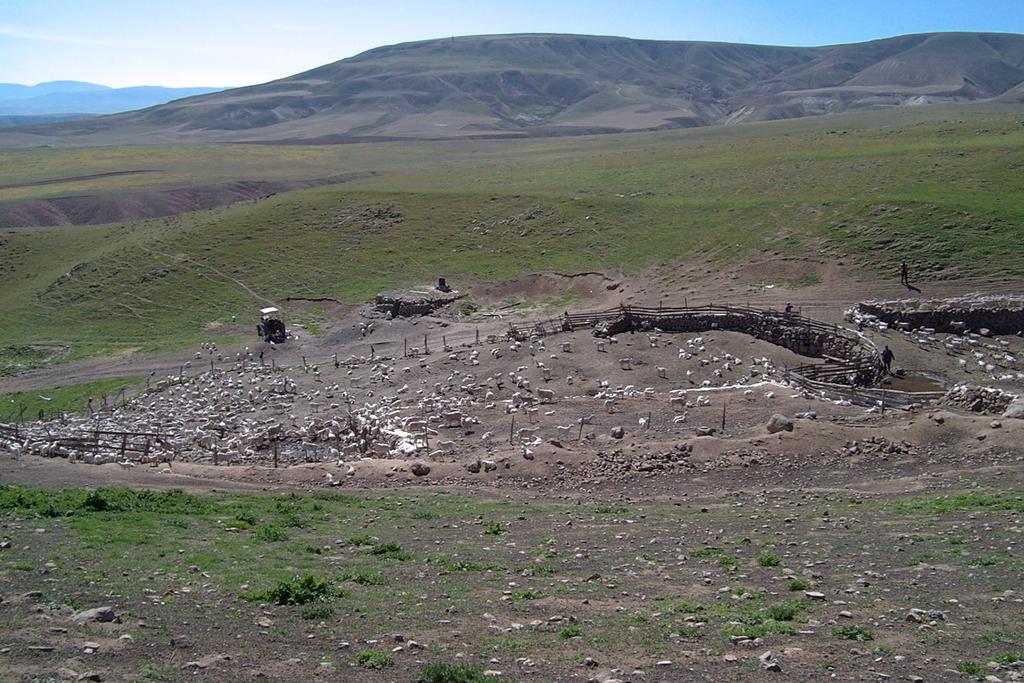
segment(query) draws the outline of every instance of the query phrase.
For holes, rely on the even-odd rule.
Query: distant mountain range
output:
[[[77,117],[118,113],[166,103],[176,99],[215,92],[222,89],[205,87],[171,88],[156,86],[141,86],[118,88],[80,81],[53,81],[30,86],[18,84],[0,83],[0,117],[10,117],[12,121],[36,116],[45,117],[76,115]]]
[[[785,47],[702,42],[651,41],[612,37],[533,34],[448,38],[382,47],[300,74],[263,84],[186,98],[139,111],[75,122],[14,129],[0,135],[0,146],[79,145],[170,142],[337,142],[374,139],[556,135],[686,127],[819,115],[853,110],[967,101],[1024,102],[1024,35],[985,33],[929,33],[852,44],[817,47]]]

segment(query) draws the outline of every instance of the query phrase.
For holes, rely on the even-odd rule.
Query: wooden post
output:
[[[648,415],[648,419],[645,428],[645,430],[649,430],[651,426],[652,416],[652,411],[649,411]]]
[[[278,467],[279,449],[278,442],[275,440],[273,443],[273,467],[276,468]]]
[[[403,358],[406,358],[408,355],[408,342],[407,338],[403,338]]]
[[[425,355],[429,353],[427,335],[428,334],[424,333],[424,353]]]
[[[721,432],[725,432],[726,418],[726,402],[723,402],[722,418],[721,423]]]
[[[339,368],[340,363],[339,363],[337,355],[337,351],[333,354],[333,361],[335,369]]]
[[[151,446],[149,437],[147,437],[144,445],[143,456],[144,460],[148,458]]]
[[[580,418],[580,426],[577,440],[580,441],[582,438],[582,433],[584,425],[584,421],[583,418]]]
[[[515,414],[512,414],[512,420],[510,426],[509,440],[510,446],[513,442],[513,438],[515,421]]]
[[[122,459],[124,460],[127,446],[127,441],[128,437],[127,433],[122,433],[122,441],[120,449],[120,454]]]
[[[271,359],[272,365],[272,371],[276,371],[276,362],[275,358],[272,357]]]
[[[475,331],[475,341],[476,345],[480,346],[480,336],[479,329],[478,327]]]

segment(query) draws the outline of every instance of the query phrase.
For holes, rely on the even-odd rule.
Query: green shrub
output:
[[[758,566],[763,567],[778,567],[781,563],[781,559],[776,555],[768,553],[762,553],[757,559]]]
[[[501,535],[507,533],[507,528],[499,522],[492,521],[486,523],[484,526],[484,533],[488,535]]]
[[[1020,651],[1012,651],[1003,653],[995,657],[994,660],[998,663],[1005,666],[1018,661],[1024,661],[1024,654]]]
[[[562,629],[560,633],[560,638],[563,640],[568,640],[573,638],[583,636],[583,630],[579,626],[573,625]]]
[[[730,555],[723,555],[718,558],[717,563],[722,570],[729,570],[739,565],[739,560],[737,557]]]
[[[845,640],[866,641],[873,640],[873,632],[867,628],[855,625],[845,625],[833,628],[832,635],[837,638]]]
[[[329,604],[321,602],[308,605],[303,608],[300,613],[301,618],[307,620],[320,620],[330,618],[334,613],[334,608]]]
[[[801,612],[801,606],[790,602],[785,602],[768,606],[765,611],[766,615],[771,619],[778,621],[791,621]]]
[[[393,661],[392,657],[389,653],[377,650],[366,650],[356,653],[355,662],[358,666],[369,669],[375,669],[379,670],[391,665]]]
[[[376,542],[375,538],[369,535],[362,535],[350,536],[342,545],[347,547],[372,546]]]
[[[494,683],[497,679],[485,677],[483,668],[477,665],[462,663],[455,664],[439,662],[425,665],[421,669],[416,683]]]
[[[348,572],[342,575],[342,580],[350,581],[362,585],[385,585],[387,582],[381,572],[363,568]]]
[[[984,675],[985,668],[979,663],[971,661],[965,661],[959,663],[956,667],[957,671],[973,676],[980,677]]]
[[[810,582],[805,579],[797,578],[793,578],[788,581],[788,591],[804,591],[810,589]]]
[[[279,605],[302,605],[314,602],[323,601],[342,595],[342,592],[326,579],[308,574],[301,576],[295,576],[288,580],[279,582],[275,587],[263,593],[257,593],[251,594],[250,599],[263,600]]]
[[[412,556],[401,548],[401,546],[393,542],[378,542],[371,546],[365,553],[369,555],[381,557],[385,559],[393,559],[401,561],[409,560]]]
[[[281,528],[272,524],[265,524],[258,527],[253,534],[253,539],[259,542],[267,543],[284,541],[288,539],[287,533]]]

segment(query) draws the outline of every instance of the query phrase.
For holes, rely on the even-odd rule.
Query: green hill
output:
[[[937,119],[893,112],[679,131],[542,140],[425,142],[302,147],[171,147],[7,153],[0,161],[20,170],[16,180],[137,165],[166,169],[157,173],[98,177],[65,185],[29,185],[0,191],[32,202],[45,193],[87,189],[113,194],[174,182],[200,184],[264,166],[282,179],[323,169],[352,173],[376,171],[350,181],[177,216],[101,226],[18,228],[0,231],[0,304],[8,315],[0,336],[2,348],[44,343],[69,346],[73,357],[129,349],[169,349],[233,333],[232,316],[247,322],[262,299],[331,297],[348,303],[366,300],[378,291],[445,276],[494,280],[532,271],[636,270],[649,265],[701,260],[722,265],[762,252],[847,254],[866,268],[886,268],[907,257],[931,278],[983,273],[1024,277],[1024,199],[1018,190],[1024,159],[1024,110],[1017,106],[949,107]]]
[[[532,34],[457,37],[382,47],[302,73],[267,83],[184,99],[148,109],[77,123],[25,128],[0,134],[0,148],[194,142],[333,142],[363,139],[542,136],[675,128],[808,116],[886,107],[1019,98],[1018,86],[1024,81],[1024,35],[990,33],[931,33],[895,37],[862,43],[816,47],[788,47],[681,41],[655,41],[599,36]]]

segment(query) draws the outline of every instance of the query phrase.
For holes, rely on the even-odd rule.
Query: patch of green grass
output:
[[[386,585],[387,581],[382,572],[364,568],[359,569],[346,572],[341,575],[341,580],[348,581],[361,585],[368,586],[375,586]]]
[[[401,548],[400,545],[394,542],[378,542],[373,544],[370,548],[364,551],[364,554],[378,557],[384,559],[391,560],[406,561],[412,559],[412,555]]]
[[[593,509],[594,514],[622,514],[628,512],[628,508],[621,506],[598,506]]]
[[[420,670],[416,683],[511,683],[510,679],[501,679],[485,676],[483,666],[465,663],[456,663],[438,662],[425,665]]]
[[[898,501],[893,505],[895,511],[901,513],[930,514],[948,514],[954,512],[974,510],[987,510],[1017,512],[1024,512],[1024,496],[1013,493],[994,493],[973,492],[963,494],[919,497]]]
[[[439,566],[442,573],[481,572],[500,570],[501,566],[495,563],[489,562],[482,562],[466,559],[452,559],[448,557],[443,556],[439,557],[431,558],[431,563]]]
[[[101,410],[105,405],[112,407],[120,403],[124,389],[124,398],[131,397],[141,384],[141,378],[129,377],[93,381],[86,383],[66,385],[52,388],[5,394],[0,395],[0,422],[14,422],[20,417],[26,421],[39,419],[41,415],[48,419],[61,413],[76,413],[86,411],[91,399],[94,410]]]
[[[776,555],[768,553],[762,553],[757,559],[757,565],[761,567],[777,567],[781,565],[781,559]]]
[[[736,556],[728,555],[722,555],[717,558],[717,563],[720,568],[724,570],[730,570],[738,566],[740,562]]]
[[[512,591],[510,595],[513,600],[533,600],[540,599],[544,595],[539,591],[528,589],[517,589]]]
[[[1001,665],[1006,666],[1018,661],[1024,661],[1024,652],[1020,651],[1011,651],[1007,652],[1001,653],[992,659]]]
[[[254,540],[263,543],[268,543],[279,542],[288,540],[288,534],[282,528],[272,524],[264,524],[257,527],[253,535]]]
[[[390,653],[385,652],[378,650],[364,650],[357,653],[355,657],[355,664],[363,668],[378,670],[383,669],[393,664],[393,658]]]
[[[264,601],[283,606],[296,605],[305,605],[309,603],[328,601],[344,594],[327,579],[309,574],[300,575],[295,576],[290,579],[278,582],[276,586],[266,591],[247,594],[242,596],[248,600],[259,601]]]
[[[559,636],[561,640],[568,640],[574,638],[583,636],[583,631],[581,627],[575,625],[571,625],[564,628],[560,631]]]
[[[378,541],[374,537],[365,534],[361,535],[352,536],[345,540],[342,545],[348,547],[368,546],[372,546]]]
[[[484,526],[484,534],[489,535],[501,535],[507,533],[508,531],[507,527],[502,523],[495,521],[487,521]]]
[[[787,288],[791,289],[795,289],[817,285],[821,283],[821,280],[819,276],[811,274],[812,275],[805,275],[795,278],[790,279],[785,282]]]
[[[792,578],[787,583],[787,589],[790,591],[804,591],[809,589],[811,584],[808,580],[800,578]]]
[[[963,661],[957,664],[956,669],[959,672],[967,674],[972,676],[979,677],[983,676],[985,672],[985,668],[979,663],[971,661]]]
[[[320,602],[304,606],[300,612],[300,617],[305,620],[322,620],[330,618],[334,615],[334,607],[329,604]]]
[[[0,485],[0,512],[9,510],[46,517],[61,517],[87,515],[93,513],[155,513],[171,515],[190,514],[200,514],[212,510],[207,498],[186,494],[179,490],[160,491],[113,488],[102,488],[91,491],[76,489],[64,489],[55,491],[8,485]]]
[[[862,641],[868,641],[873,640],[873,632],[868,628],[857,625],[845,625],[836,627],[832,631],[833,637],[844,640]]]

